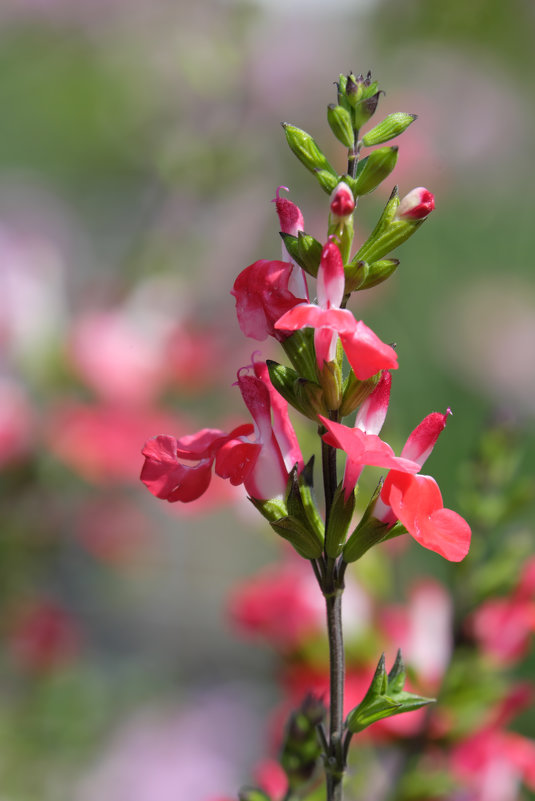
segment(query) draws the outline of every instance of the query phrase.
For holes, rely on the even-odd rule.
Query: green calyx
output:
[[[293,260],[312,277],[316,278],[321,260],[322,246],[320,242],[313,237],[303,232],[299,232],[297,237],[287,233],[281,232],[281,237],[288,252]]]
[[[436,700],[403,691],[406,677],[406,673],[402,658],[401,651],[398,651],[395,662],[390,672],[386,673],[384,653],[380,659],[370,686],[362,702],[349,713],[346,720],[346,725],[351,734],[358,733],[376,721],[406,712],[415,710],[434,702]]]
[[[366,194],[374,190],[392,171],[396,165],[398,154],[398,150],[397,146],[388,146],[390,147],[379,148],[371,152],[370,155],[360,161],[358,165],[357,174],[355,179],[347,179],[350,187],[355,197]]]
[[[353,515],[355,507],[355,493],[353,490],[347,497],[342,483],[340,483],[335,492],[331,508],[325,535],[325,551],[328,557],[334,558],[338,557],[343,550],[347,534]]]
[[[282,123],[288,144],[291,150],[308,170],[315,174],[320,184],[325,191],[329,193],[335,188],[339,181],[338,175],[334,169],[330,164],[312,137],[306,132],[288,123]]]
[[[417,119],[417,115],[401,112],[397,112],[387,116],[384,120],[365,134],[362,138],[362,144],[366,146],[371,146],[381,144],[390,140],[396,137],[402,133]]]

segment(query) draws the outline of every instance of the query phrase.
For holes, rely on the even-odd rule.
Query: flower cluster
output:
[[[375,502],[374,519],[390,529],[398,520],[420,544],[456,562],[467,554],[470,540],[470,527],[457,513],[444,508],[439,487],[434,479],[419,472],[445,426],[448,414],[431,413],[413,431],[399,456],[378,436],[388,409],[392,371],[398,367],[397,352],[347,309],[347,277],[340,248],[332,235],[321,249],[316,274],[316,302],[310,303],[304,270],[288,255],[286,261],[261,259],[246,267],[237,277],[232,290],[240,329],[246,336],[261,341],[271,336],[283,344],[297,367],[306,367],[306,375],[293,375],[293,391],[272,383],[273,366],[257,360],[248,368],[240,370],[236,382],[253,422],[243,424],[227,433],[218,429],[203,429],[196,434],[177,438],[167,435],[150,439],[143,450],[145,461],[140,478],[156,497],[172,502],[189,502],[201,496],[209,485],[214,465],[216,474],[235,485],[243,484],[249,496],[259,501],[284,498],[290,473],[296,464],[300,473],[304,464],[297,439],[289,417],[286,399],[302,410],[305,397],[316,404],[317,421],[325,427],[324,442],[347,455],[343,484],[346,499],[353,494],[364,466],[381,467],[388,471],[381,493]],[[282,233],[297,238],[303,230],[303,215],[296,205],[278,193],[275,201]],[[427,190],[415,189],[397,207],[398,218],[423,219],[433,207],[433,197]],[[334,190],[329,209],[340,219],[355,208],[348,200],[351,190],[342,182]],[[340,408],[351,406],[350,393],[363,397],[353,427],[337,422]],[[313,353],[313,367],[305,363],[307,353],[292,354],[292,334],[302,338],[308,328],[314,333],[307,354]],[[345,394],[339,376],[341,359],[340,346],[350,366]]]
[[[389,255],[419,228],[434,208],[434,195],[420,186],[401,199],[395,186],[369,238],[353,253],[354,216],[359,198],[373,191],[392,171],[399,155],[397,146],[376,147],[400,135],[415,120],[415,114],[393,113],[362,136],[361,129],[375,113],[381,92],[369,74],[340,76],[336,105],[329,105],[326,116],[336,138],[348,148],[347,173],[339,175],[309,133],[284,122],[287,145],[329,196],[326,234],[319,240],[305,231],[305,220],[300,208],[277,190],[275,204],[283,246],[281,260],[259,259],[240,272],[231,288],[241,333],[260,342],[272,337],[285,352],[289,365],[253,356],[252,364],[239,370],[236,383],[251,419],[227,432],[209,427],[189,436],[160,435],[145,443],[141,480],[157,498],[187,503],[204,495],[213,474],[243,487],[256,508],[299,555],[310,562],[326,606],[330,662],[327,687],[309,672],[305,681],[312,692],[291,715],[279,760],[285,772],[284,798],[301,792],[323,758],[328,801],[340,801],[351,738],[379,720],[387,729],[410,726],[410,718],[400,724],[398,715],[422,709],[434,700],[405,690],[406,670],[399,650],[387,675],[383,653],[370,680],[365,671],[346,678],[342,642],[342,597],[347,567],[379,543],[408,532],[421,546],[457,563],[469,550],[471,531],[467,521],[444,505],[436,479],[420,473],[451,413],[429,413],[410,435],[399,456],[379,435],[388,410],[393,370],[398,370],[398,353],[347,307],[353,295],[386,281],[400,263]],[[250,590],[242,622],[265,629],[287,646],[285,627],[268,613],[271,608],[285,615],[293,636],[306,636],[315,619],[316,608],[305,601],[296,603],[291,582],[279,586],[268,577],[263,601],[255,605],[255,589]],[[323,502],[316,501],[313,455],[304,459],[289,414],[289,405],[318,428],[322,458]],[[385,471],[377,489],[354,524],[360,475],[367,466]],[[322,726],[326,710],[318,697],[326,688],[329,692],[329,735]],[[241,791],[241,800],[270,798],[261,791]],[[345,455],[344,476],[338,479],[337,451]],[[374,147],[364,158],[361,150]],[[356,411],[355,422],[346,420]]]

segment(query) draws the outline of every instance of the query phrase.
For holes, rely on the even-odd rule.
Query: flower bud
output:
[[[331,192],[338,181],[337,173],[328,161],[314,140],[308,133],[297,127],[287,123],[282,123],[288,144],[292,151],[306,168],[315,174],[320,184],[326,191]]]
[[[398,154],[398,148],[394,146],[375,149],[369,156],[360,162],[354,190],[355,195],[361,195],[366,194],[374,190],[392,171],[396,165]]]
[[[402,199],[396,212],[395,218],[399,220],[421,220],[427,217],[435,207],[434,196],[430,191],[423,187],[416,187]]]
[[[413,121],[417,119],[417,115],[401,112],[397,112],[387,116],[384,120],[364,135],[362,141],[365,146],[371,146],[381,144],[390,140],[396,137],[406,130]]]
[[[334,134],[339,141],[347,147],[352,147],[355,142],[355,138],[352,125],[351,115],[343,106],[339,105],[330,104],[327,109],[327,117],[329,125]]]
[[[330,209],[333,219],[337,220],[345,220],[352,214],[355,208],[355,201],[351,190],[347,184],[342,181],[336,187],[331,194],[330,203]]]

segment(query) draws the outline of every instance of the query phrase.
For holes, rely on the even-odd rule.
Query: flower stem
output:
[[[330,667],[330,705],[329,750],[327,756],[327,801],[342,801],[342,782],[345,769],[345,761],[343,752],[342,741],[344,718],[343,708],[345,672],[345,659],[341,615],[343,586],[339,586],[334,563],[331,573],[331,583],[330,592],[325,593],[326,601]]]

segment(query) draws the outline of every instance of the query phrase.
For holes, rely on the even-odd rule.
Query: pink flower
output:
[[[286,402],[276,394],[271,384],[265,363],[258,363],[239,371],[237,383],[254,422],[239,426],[228,434],[218,429],[204,429],[195,434],[177,439],[172,436],[158,436],[147,442],[142,452],[145,457],[140,479],[156,497],[173,502],[178,501],[189,502],[198,498],[206,491],[210,483],[214,464],[216,475],[230,480],[233,485],[243,484],[251,497],[264,500],[282,495],[285,490],[289,472],[296,463],[302,468],[303,462],[295,434],[289,420]],[[248,369],[253,369],[253,375],[245,374]],[[248,439],[254,433],[255,439]]]
[[[54,455],[88,481],[106,485],[113,482],[138,481],[139,442],[143,442],[155,429],[180,429],[184,424],[176,416],[133,407],[99,404],[87,404],[71,401],[58,406],[53,412],[47,426],[46,436],[48,446]]]
[[[435,479],[426,475],[412,475],[393,468],[387,476],[375,509],[375,516],[383,522],[393,523],[398,519],[413,537],[424,547],[434,551],[450,561],[461,561],[469,551],[471,533],[470,528],[464,519],[454,511],[444,508],[441,494]],[[430,454],[440,433],[444,429],[450,409],[445,414],[433,413],[427,416],[410,435],[401,453],[402,457],[414,461],[421,467]]]
[[[299,304],[306,298],[295,296],[289,288],[289,284],[293,269],[292,263],[280,261],[259,260],[245,268],[236,279],[231,294],[236,298],[236,311],[240,328],[244,335],[261,341],[271,336],[282,342],[289,334],[275,329],[275,322],[290,309]]]
[[[18,664],[31,671],[44,672],[57,668],[72,661],[79,651],[81,643],[81,633],[75,621],[66,609],[55,601],[41,598],[29,602],[17,610],[11,622],[8,640],[8,646],[11,654]]]
[[[471,617],[468,624],[474,635],[484,651],[499,662],[505,664],[513,662],[523,656],[528,650],[531,636],[535,629],[535,602],[533,581],[534,577],[535,559],[531,559],[524,569],[519,584],[510,597],[490,599],[481,604]]]
[[[435,209],[434,195],[429,191],[423,187],[416,187],[403,197],[396,212],[396,219],[416,220],[423,219],[429,215]]]
[[[326,443],[342,450],[346,453],[346,463],[343,483],[346,499],[355,487],[364,466],[376,466],[388,469],[392,468],[407,472],[416,472],[420,469],[418,463],[406,458],[396,457],[391,447],[377,436],[381,429],[386,415],[390,395],[391,377],[389,371],[384,371],[375,389],[361,406],[356,417],[354,429],[321,416],[320,418],[328,432],[322,437]]]
[[[212,469],[217,453],[224,443],[235,438],[252,433],[253,427],[250,423],[239,426],[228,434],[218,429],[203,429],[195,434],[177,439],[168,435],[158,436],[148,441],[142,451],[145,460],[141,473],[141,480],[155,497],[172,502],[181,501],[186,503],[198,499],[208,488],[212,475]],[[240,479],[230,483],[241,483]]]
[[[288,779],[286,773],[279,762],[272,759],[268,759],[261,762],[255,767],[254,774],[255,783],[274,801],[283,801],[288,790]]]
[[[382,616],[382,627],[386,632],[396,649],[400,646],[406,664],[415,671],[419,684],[422,682],[431,692],[436,690],[449,664],[452,647],[452,604],[450,595],[440,583],[430,579],[417,581],[411,588],[408,605],[403,607],[387,607]]]
[[[470,797],[474,801],[517,801],[520,783],[524,782],[530,789],[535,790],[535,742],[519,734],[506,731],[494,726],[488,726],[460,743],[455,748],[452,755],[452,768],[462,782],[470,787],[473,793]]]
[[[345,281],[343,263],[339,248],[330,240],[324,247],[318,272],[317,296],[318,304],[301,303],[290,308],[274,325],[275,329],[281,331],[295,331],[305,327],[311,327],[315,329],[314,339],[318,369],[322,370],[325,361],[329,362],[335,358],[337,337],[339,335],[345,352],[356,377],[362,380],[369,378],[383,369],[397,369],[397,357],[394,349],[384,343],[361,321],[356,321],[352,313],[340,307],[344,294]]]
[[[324,609],[321,596],[318,598],[317,585],[312,572],[304,567],[302,560],[289,561],[265,567],[251,578],[242,582],[232,592],[229,607],[231,618],[243,632],[264,638],[275,647],[285,651],[298,648],[307,636],[321,630],[324,619]]]
[[[288,187],[282,186],[277,187],[276,197],[271,202],[275,202],[280,224],[281,233],[286,233],[291,235],[297,237],[300,232],[304,231],[304,221],[303,216],[299,208],[293,203],[287,199],[280,197],[280,190],[289,191]],[[308,299],[308,289],[304,271],[292,258],[283,241],[282,248],[282,260],[291,262],[293,266],[288,283],[288,288],[295,296]]]

